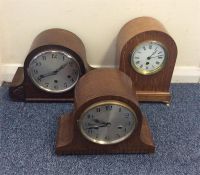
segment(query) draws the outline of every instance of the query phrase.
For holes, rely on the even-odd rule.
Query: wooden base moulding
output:
[[[73,118],[73,113],[72,113],[61,116],[58,123],[59,127],[57,132],[56,149],[56,154],[61,155],[67,154],[71,155],[72,154],[117,154],[122,153],[120,154],[129,153],[152,153],[155,151],[155,147],[153,141],[149,126],[148,127],[147,121],[145,117],[143,117],[141,132],[139,138],[135,135],[131,137],[130,137],[125,141],[123,143],[111,145],[98,145],[87,140],[81,136],[81,133],[77,132],[75,134],[73,125],[71,125]]]
[[[162,102],[168,104],[169,104],[171,100],[171,96],[170,92],[156,92],[140,91],[136,91],[136,96],[137,94],[138,101],[143,102]]]

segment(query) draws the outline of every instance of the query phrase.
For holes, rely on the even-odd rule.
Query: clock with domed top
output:
[[[60,117],[58,125],[56,143],[56,152],[58,155],[67,154],[100,154],[123,153],[152,153],[155,149],[150,129],[148,125],[147,120],[143,113],[141,112],[131,80],[127,75],[117,69],[96,69],[89,72],[82,77],[81,77],[76,86],[75,91],[75,108],[72,113],[68,113]]]
[[[73,101],[74,88],[79,78],[88,71],[89,67],[86,61],[86,57],[85,48],[81,40],[73,33],[66,30],[60,29],[49,29],[41,33],[36,37],[26,58],[24,63],[24,67],[19,67],[14,77],[9,90],[12,99],[18,101],[40,101],[44,102],[55,101]]]
[[[130,21],[123,26],[120,31],[118,35],[117,44],[117,58],[119,65],[119,69],[131,77],[132,80],[136,89],[136,93],[139,101],[145,101],[160,102],[169,103],[171,98],[170,94],[169,89],[177,55],[177,48],[175,43],[172,37],[168,33],[162,24],[157,20],[153,18],[149,17],[140,17]]]

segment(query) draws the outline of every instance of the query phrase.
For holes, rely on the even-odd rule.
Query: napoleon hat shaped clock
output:
[[[167,32],[163,25],[157,20],[153,18],[149,17],[140,17],[130,21],[123,26],[118,35],[117,44],[117,58],[119,65],[120,70],[124,72],[131,77],[134,84],[139,101],[149,101],[162,102],[169,103],[171,96],[169,90],[172,75],[176,60],[177,54],[177,48],[175,43],[171,36]]]
[[[146,120],[140,109],[132,83],[131,79],[125,74],[117,69],[96,69],[89,72],[82,77],[81,77],[76,86],[75,91],[75,108],[74,112],[65,115],[60,118],[57,132],[56,147],[56,153],[59,154],[95,154],[118,153],[153,153],[155,148],[152,138],[151,133]]]
[[[86,61],[85,47],[80,39],[74,34],[66,30],[60,29],[51,29],[44,31],[37,36],[33,42],[30,50],[25,60],[24,64],[24,68],[19,67],[13,79],[10,89],[10,95],[14,100],[21,101],[25,100],[26,101],[73,101],[74,88],[79,78],[85,73],[86,73],[89,67]]]

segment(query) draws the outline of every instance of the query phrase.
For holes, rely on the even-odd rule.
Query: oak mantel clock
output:
[[[73,99],[74,89],[75,85],[80,77],[85,73],[86,73],[89,67],[86,61],[86,57],[85,48],[81,40],[74,34],[66,30],[60,29],[51,29],[44,31],[37,36],[33,42],[30,50],[26,58],[24,63],[24,67],[19,67],[14,77],[9,90],[11,98],[17,101],[72,101]]]
[[[95,69],[81,77],[75,88],[75,108],[74,112],[61,116],[59,122],[56,141],[56,152],[58,155],[65,154],[95,154],[118,153],[150,153],[154,152],[155,148],[152,138],[152,136],[146,120],[139,107],[135,92],[133,88],[131,79],[124,73],[116,69]]]
[[[177,54],[177,48],[175,43],[162,24],[157,20],[153,18],[149,17],[140,17],[130,21],[123,26],[118,35],[117,44],[117,58],[119,65],[120,70],[124,72],[131,77],[134,84],[139,101],[145,101],[162,102],[169,103],[171,96],[169,90],[171,80],[173,71],[175,65]]]

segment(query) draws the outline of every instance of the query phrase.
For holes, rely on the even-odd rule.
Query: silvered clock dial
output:
[[[54,28],[43,31],[37,35],[33,41],[27,56],[26,56],[23,67],[18,67],[18,68],[13,78],[9,91],[10,96],[13,100],[20,101],[45,102],[73,102],[74,94],[74,88],[80,77],[90,70],[90,67],[87,62],[86,57],[86,53],[84,44],[78,36],[71,32],[63,29]]]
[[[67,91],[73,88],[77,82],[79,78],[80,72],[80,68],[78,63],[74,57],[70,54],[66,52],[57,50],[48,50],[50,51],[45,51],[38,54],[31,60],[29,64],[28,71],[29,76],[35,85],[39,88],[45,91],[53,93],[59,93]]]
[[[149,153],[154,152],[155,148],[150,130],[146,118],[140,109],[136,96],[135,90],[133,87],[132,80],[125,74],[117,69],[104,68],[100,69],[96,69],[92,70],[80,78],[76,85],[74,99],[75,106],[74,111],[63,115],[59,118],[56,141],[56,152],[58,155],[67,154],[100,154],[131,153]]]
[[[80,130],[85,137],[86,138],[91,141],[100,144],[113,144],[118,143],[124,140],[129,136],[130,136],[134,129],[135,129],[137,121],[136,116],[136,115],[132,109],[126,104],[121,102],[115,101],[106,101],[104,102],[99,102],[92,105],[85,110],[82,115],[79,121]]]

